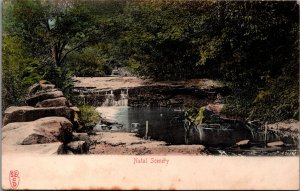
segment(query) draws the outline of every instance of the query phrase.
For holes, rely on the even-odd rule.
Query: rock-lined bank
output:
[[[45,81],[40,81],[39,83],[32,85],[29,89],[28,96],[26,99],[27,106],[11,106],[4,111],[4,115],[2,133],[2,140],[3,152],[16,152],[20,153],[27,152],[51,154],[85,154],[89,152],[90,141],[85,137],[74,134],[75,131],[82,126],[80,119],[80,112],[78,108],[74,106],[66,99],[61,91],[55,88],[55,86]]]
[[[153,136],[151,140],[140,139],[135,133],[117,132],[93,132],[89,134],[83,133],[75,133],[80,125],[80,110],[66,99],[60,90],[56,89],[54,85],[42,82],[31,87],[26,101],[28,105],[19,107],[13,106],[5,110],[2,143],[3,153],[52,154],[131,154],[135,155],[152,154],[178,154],[201,155],[212,154],[212,151],[198,143],[191,145],[170,145],[165,141],[155,141]],[[187,84],[184,82],[168,82],[169,85],[159,83],[149,84],[144,86],[140,85],[129,90],[129,94],[133,95],[129,101],[129,106],[163,106],[167,107],[186,106],[190,105],[195,106],[201,106],[219,99],[218,94],[222,95],[226,94],[226,88],[214,86],[204,86],[199,79],[197,87],[195,82]],[[276,140],[269,141],[269,135],[267,135],[268,145],[268,149],[263,151],[269,155],[269,152],[286,152],[286,149],[293,148],[288,154],[283,154],[279,153],[275,155],[294,155],[299,153],[294,148],[299,144],[299,121],[287,121],[289,122],[272,124],[268,125],[268,132],[273,132],[277,133]],[[249,140],[242,140],[234,145],[231,152],[242,151],[246,148],[252,153],[252,147],[247,148]],[[211,110],[217,113],[221,110],[223,104],[213,104]],[[126,87],[122,86],[114,86],[113,93],[120,92]],[[95,88],[91,88],[93,93],[100,89]],[[105,124],[110,125],[114,122],[106,121]],[[177,135],[184,137],[184,132]],[[102,93],[109,90],[103,88]],[[200,137],[197,133],[194,137]],[[114,80],[125,80],[118,78]],[[261,137],[265,140],[264,136]]]
[[[222,98],[223,97],[231,93],[227,87],[212,80],[204,79],[198,79],[183,81],[170,81],[158,82],[147,79],[141,79],[133,77],[107,77],[95,78],[77,77],[74,91],[81,95],[87,105],[88,104],[95,106],[101,106],[107,97],[108,94],[113,95],[116,102],[121,97],[120,94],[128,91],[128,106],[135,107],[173,107],[174,109],[179,108],[199,107],[211,105],[212,106],[211,111],[219,113],[224,104]],[[225,135],[210,133],[214,140],[210,138],[206,141],[216,144],[222,139],[226,139],[231,145],[243,140],[252,140],[260,144],[264,144],[266,142],[271,146],[282,144],[279,146],[296,148],[299,142],[298,129],[290,130],[286,128],[286,124],[281,127],[275,128],[268,128],[267,133],[262,129],[250,131],[246,128],[245,124],[242,124],[243,129],[235,134],[225,134],[232,131],[224,131]],[[185,135],[183,127],[177,134],[173,129],[167,135],[176,134],[180,136],[175,138],[179,143],[177,144],[184,144],[185,140],[184,135]],[[205,144],[199,140],[199,131],[195,130],[189,133],[191,138],[191,144]],[[162,131],[157,132],[157,137],[161,137]],[[297,121],[292,123],[299,125],[299,121]],[[237,141],[233,136],[238,136]],[[155,135],[151,137],[155,139]]]
[[[75,81],[74,93],[80,95],[82,99],[82,101],[89,105],[96,106],[100,106],[105,102],[107,93],[113,93],[115,101],[119,100],[122,91],[128,91],[128,106],[141,107],[145,106],[158,107],[187,107],[196,106],[196,107],[205,105],[221,97],[228,95],[230,92],[229,88],[215,81],[206,79],[198,79],[183,81],[166,81],[158,82],[146,79],[141,79],[134,77],[95,77],[91,78],[85,77],[77,77],[73,80]]]
[[[91,154],[109,154],[118,155],[122,154],[127,155],[187,155],[207,155],[205,147],[201,145],[167,145],[165,141],[147,140],[137,137],[134,133],[114,132],[102,132],[95,135],[91,136],[91,140],[95,142],[96,144],[92,146],[90,150]]]

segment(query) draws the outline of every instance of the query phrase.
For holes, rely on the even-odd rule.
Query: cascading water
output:
[[[105,102],[101,105],[106,106],[113,106],[114,104],[114,97],[113,90],[111,90],[109,95],[106,91],[105,98]]]
[[[116,105],[121,106],[128,106],[128,88],[126,94],[121,90],[120,98],[121,99],[117,101]]]
[[[112,89],[109,94],[107,91],[105,94],[105,100],[102,105],[102,106],[97,108],[96,110],[100,113],[102,118],[107,120],[107,119],[115,122],[117,122],[112,125],[108,126],[104,124],[101,124],[101,120],[94,128],[95,131],[101,131],[105,130],[116,131],[120,131],[120,130],[124,131],[129,126],[128,117],[124,118],[124,113],[128,113],[128,89],[127,89],[125,94],[125,90],[121,90],[120,97],[115,95]]]
[[[128,89],[127,89],[125,94],[123,90],[121,90],[120,98],[119,100],[115,100],[115,96],[112,89],[110,92],[110,95],[109,93],[108,95],[106,91],[105,98],[105,102],[101,105],[104,106],[128,106]]]

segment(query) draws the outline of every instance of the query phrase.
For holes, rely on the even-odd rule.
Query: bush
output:
[[[252,120],[257,118],[265,121],[276,122],[289,119],[298,119],[299,109],[299,88],[298,81],[295,77],[291,76],[281,76],[276,79],[269,80],[269,87],[264,91],[260,91],[257,95],[255,100],[254,100],[252,109],[249,116]]]
[[[81,106],[79,107],[81,114],[81,118],[82,120],[86,126],[92,126],[97,124],[100,120],[100,114],[94,109],[96,109],[95,107],[84,105],[86,106]]]

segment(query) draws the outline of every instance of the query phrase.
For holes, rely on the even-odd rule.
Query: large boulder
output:
[[[40,84],[41,89],[44,90],[54,89],[55,87],[55,85],[51,84]]]
[[[59,130],[58,137],[57,135],[58,140],[64,144],[66,144],[70,143],[73,139],[73,125],[71,126],[66,126],[62,125],[62,126]]]
[[[299,121],[292,119],[288,120],[266,125],[268,126],[268,130],[277,134],[279,138],[285,145],[290,146],[298,146],[299,144],[299,125],[300,125]]]
[[[39,83],[36,83],[32,85],[28,88],[28,94],[30,95],[34,94],[40,90],[41,88]]]
[[[54,116],[64,117],[72,121],[73,121],[74,117],[74,111],[68,107],[58,107],[40,108],[36,108],[28,106],[23,106],[19,107],[14,106],[7,108],[4,113],[3,125],[4,124],[5,125],[9,123],[16,122],[25,122],[32,121],[36,120],[40,118]]]
[[[60,97],[58,98],[48,99],[37,103],[36,106],[37,107],[54,107],[65,106],[69,106],[69,104],[68,100],[64,97]]]
[[[28,92],[29,95],[32,95],[38,93],[39,91],[53,89],[55,88],[55,85],[45,80],[41,80],[41,81],[38,82],[40,83],[36,83],[29,87]]]
[[[34,106],[39,102],[41,102],[45,100],[50,99],[62,97],[64,96],[62,92],[63,91],[60,91],[56,89],[50,89],[50,90],[39,92],[30,97],[26,99],[26,103],[30,106]]]
[[[10,123],[2,128],[2,144],[7,146],[8,145],[24,145],[41,144],[48,143],[57,142],[63,139],[69,139],[69,137],[63,137],[66,136],[70,136],[72,133],[72,123],[67,119],[63,117],[46,117],[34,121],[28,122],[20,122]]]

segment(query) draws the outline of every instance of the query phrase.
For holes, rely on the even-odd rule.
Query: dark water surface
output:
[[[120,128],[112,128],[112,131],[132,132],[136,132],[138,137],[145,137],[146,121],[148,121],[148,139],[159,140],[164,141],[170,144],[185,144],[185,134],[183,118],[183,111],[180,111],[169,108],[159,107],[152,108],[148,107],[139,107],[117,106],[113,106],[109,107],[100,107],[96,109],[107,118],[118,122]],[[223,132],[222,136],[217,133],[211,135],[207,132],[210,128],[206,128],[205,135],[211,139],[206,141],[207,151],[208,154],[217,155],[231,155],[260,156],[290,156],[299,155],[298,149],[293,147],[261,147],[251,146],[246,148],[242,148],[234,146],[219,147],[216,143],[214,146],[208,143],[213,143],[212,138],[221,140],[230,139],[234,139],[233,134],[225,135],[226,131]],[[238,135],[242,134],[237,131]]]
[[[122,125],[121,131],[132,132],[135,128],[135,124],[139,124],[137,130],[138,137],[145,137],[146,121],[148,121],[148,138],[158,140],[162,140],[174,144],[184,144],[184,137],[183,116],[183,112],[179,110],[175,110],[171,108],[157,107],[136,107],[120,106],[118,107],[101,107],[97,110],[105,114],[106,109],[111,111],[111,113],[108,117]]]

